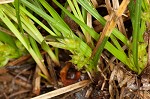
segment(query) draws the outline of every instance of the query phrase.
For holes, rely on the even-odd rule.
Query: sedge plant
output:
[[[131,15],[131,19],[133,27],[132,39],[134,40],[130,41],[129,41],[127,37],[126,39],[123,35],[122,37],[116,35],[117,31],[118,33],[117,29],[115,29],[112,31],[112,35],[110,35],[111,39],[116,47],[110,44],[110,46],[108,46],[109,42],[108,45],[106,42],[105,46],[105,50],[106,49],[118,59],[126,65],[132,70],[140,74],[141,72],[145,67],[147,63],[147,55],[146,51],[147,43],[146,44],[143,40],[143,34],[145,31],[145,25],[146,25],[143,19],[141,19],[142,8],[141,4],[145,2],[146,1],[138,0],[135,2],[134,0],[130,0],[129,8]],[[76,0],[90,13],[103,25],[105,25],[106,22],[105,21],[92,6],[88,5],[90,4],[88,1],[84,0],[85,1],[80,0]],[[122,41],[127,47],[128,45],[129,51],[128,49],[128,54],[125,54],[118,41],[118,40],[115,39],[115,43],[114,41],[114,37]],[[124,54],[117,55],[120,51]],[[122,55],[126,57],[124,58],[122,58]],[[115,36],[112,38],[113,34]],[[142,43],[140,43],[141,41],[139,40],[142,40]]]
[[[77,64],[77,67],[80,69],[84,67],[85,65],[86,69],[91,70],[96,68],[97,67],[93,65],[96,63],[93,64],[92,60],[90,59],[92,52],[92,48],[89,47],[88,44],[85,43],[86,40],[83,40],[77,37],[71,30],[64,22],[61,18],[52,7],[43,0],[40,0],[40,1],[45,8],[49,11],[52,16],[53,17],[49,16],[41,10],[32,4],[26,1],[22,1],[23,4],[33,11],[39,15],[43,14],[42,15],[41,17],[50,22],[52,26],[56,28],[61,34],[62,32],[61,36],[57,35],[57,34],[50,36],[47,39],[51,40],[48,42],[47,43],[53,46],[69,50],[70,51],[73,53],[71,62],[72,61],[75,64]],[[86,31],[84,30],[88,31],[89,35],[96,40],[98,40],[99,36],[99,34],[97,33],[92,29],[85,24],[87,22],[83,22],[83,20],[85,20],[82,16],[80,17],[76,17],[74,16],[78,16],[82,15],[81,12],[74,10],[74,12],[73,12],[75,15],[72,15],[66,8],[62,7],[58,2],[54,0],[54,1],[64,12],[65,13],[77,23],[82,27],[80,28],[84,31],[82,32]],[[117,32],[113,33],[120,37],[118,38],[124,38],[119,40],[121,40],[125,43],[127,43],[127,40],[119,31],[115,30]],[[124,61],[126,58],[125,54],[123,52],[119,51],[120,55],[124,55]],[[108,48],[108,49],[112,47],[113,46],[111,43],[107,43],[108,46],[112,46]],[[100,19],[101,20],[104,22],[106,21],[102,19],[101,19],[102,17]],[[76,7],[72,7],[73,10]],[[86,35],[85,33],[84,35]],[[71,6],[71,3],[70,4]],[[79,13],[81,14],[78,14]],[[83,28],[85,29],[82,29]],[[120,33],[117,33],[118,32]]]
[[[44,50],[46,50],[55,62],[58,63],[58,60],[56,61],[57,58],[54,55],[47,44],[57,48],[60,48],[68,50],[72,53],[71,58],[72,56],[71,62],[77,65],[77,68],[80,69],[84,68],[87,70],[92,72],[96,70],[99,58],[103,50],[106,49],[129,68],[139,74],[143,70],[147,63],[147,55],[146,50],[147,44],[143,41],[143,34],[145,30],[145,20],[140,18],[143,12],[144,14],[144,10],[142,10],[142,7],[146,9],[146,6],[144,6],[144,1],[140,0],[136,0],[134,3],[134,0],[130,0],[129,9],[131,13],[131,18],[132,23],[133,27],[132,39],[131,41],[120,32],[116,28],[112,27],[112,31],[109,32],[109,35],[96,33],[92,28],[87,25],[87,13],[90,13],[92,17],[98,20],[104,27],[107,25],[106,21],[98,12],[94,7],[90,1],[91,0],[67,0],[67,1],[64,7],[56,0],[52,1],[61,9],[63,14],[61,16],[44,0],[34,1],[30,2],[27,0],[20,0],[20,3],[24,5],[19,5],[21,17],[16,19],[15,9],[18,9],[12,6],[7,4],[3,5],[0,5],[0,10],[1,12],[0,17],[5,23],[9,22],[11,23],[8,27],[24,45],[26,49],[30,52],[33,57],[37,56],[37,55],[32,48],[35,48],[30,46],[30,42],[27,37],[23,37],[24,33],[22,34],[18,33],[23,30],[29,34],[34,40],[40,44]],[[63,21],[64,15],[69,16],[73,20],[81,27],[82,37],[79,35],[74,33],[67,24]],[[50,34],[44,38],[33,24],[33,22],[37,23]],[[41,17],[48,22],[51,29],[46,26],[42,23],[26,9],[29,9]],[[93,41],[96,40],[97,42],[102,35],[105,36],[101,43],[98,47],[99,50],[94,52],[96,53],[93,57],[93,49],[94,46]],[[22,24],[22,29],[20,28],[19,32],[10,20],[11,18],[14,22],[18,24]],[[128,47],[128,53],[125,53],[120,42],[120,41]],[[69,5],[72,13],[67,10],[65,6]],[[108,39],[110,37],[113,43],[109,43]],[[123,0],[124,3],[129,2],[129,0]],[[132,14],[136,14],[136,16],[132,15]],[[10,13],[10,11],[13,12],[14,13]],[[108,37],[105,39],[106,35]],[[48,10],[44,11],[43,9]],[[38,61],[35,62],[39,63]],[[19,22],[20,19],[20,23]]]
[[[44,40],[47,40],[47,43],[55,47],[66,49],[72,52],[72,58],[71,62],[72,62],[77,65],[78,69],[80,69],[84,67],[89,70],[96,69],[96,66],[98,62],[94,60],[98,60],[101,54],[101,53],[104,48],[106,49],[118,59],[126,65],[132,70],[140,74],[146,63],[146,60],[140,68],[138,66],[135,60],[138,60],[133,58],[135,57],[138,58],[137,52],[138,53],[139,53],[144,50],[145,50],[146,44],[142,45],[137,48],[137,45],[136,48],[137,50],[141,48],[143,48],[143,50],[136,51],[134,52],[130,52],[131,51],[131,47],[130,46],[134,40],[130,42],[127,37],[126,37],[120,32],[116,29],[114,28],[111,35],[110,36],[114,44],[110,43],[107,39],[103,42],[103,44],[100,49],[101,51],[97,52],[99,55],[93,59],[91,59],[92,53],[92,47],[87,44],[86,40],[87,42],[90,37],[92,37],[92,39],[98,40],[100,36],[98,33],[97,33],[91,28],[86,25],[86,20],[83,12],[80,11],[77,2],[81,5],[83,10],[88,12],[94,17],[104,26],[105,26],[106,21],[96,10],[92,5],[90,1],[86,0],[76,0],[70,1],[68,0],[67,2],[71,9],[73,13],[72,15],[65,7],[64,7],[55,0],[52,1],[57,5],[57,6],[61,8],[63,12],[69,16],[72,19],[80,26],[83,33],[85,37],[84,38],[86,39],[82,39],[76,36],[73,32],[62,19],[52,7],[44,0],[39,0],[42,5],[48,10],[51,15],[51,16],[45,13],[34,5],[26,1],[21,0],[21,2],[30,9],[39,15],[43,14],[42,15],[41,17],[45,19],[47,21],[51,23],[52,27],[56,29],[62,35],[57,35],[55,32],[53,36],[49,36]],[[121,45],[118,40],[122,41],[125,45],[129,47],[129,53],[127,55],[124,51],[121,46]],[[134,31],[132,35],[136,35]],[[134,38],[138,38],[135,36],[133,36]],[[133,43],[134,46],[137,43]],[[147,58],[145,57],[144,61]],[[92,44],[92,40],[90,43]],[[131,57],[133,55],[134,57]],[[142,55],[140,56],[139,54],[140,58]],[[147,53],[143,54],[144,55]]]
[[[135,19],[134,22],[131,22],[134,24],[133,29],[133,39],[134,40],[130,41],[116,29],[113,29],[112,34],[110,36],[114,44],[115,45],[113,45],[106,40],[102,41],[102,45],[98,47],[100,47],[100,51],[95,53],[100,54],[94,59],[98,60],[104,47],[112,54],[122,62],[126,65],[132,70],[140,74],[141,72],[145,67],[147,63],[147,56],[146,49],[147,45],[144,41],[142,44],[138,41],[136,40],[141,39],[143,38],[143,34],[145,30],[143,28],[145,27],[145,23],[142,21],[140,13],[142,13],[139,11],[142,11],[141,7],[142,1],[139,1],[133,4],[133,3],[135,1],[131,0],[129,6],[132,6],[134,9],[134,13],[136,12],[140,12],[135,14],[138,14],[134,16],[137,16],[134,19],[132,15],[130,20]],[[97,19],[102,25],[106,25],[106,22],[103,17],[101,17],[88,0],[77,0],[81,5],[83,7]],[[122,41],[125,45],[129,47],[129,52],[127,55],[124,51],[121,47],[121,46],[116,38],[117,38]],[[63,9],[63,7],[55,0],[53,0],[62,10],[76,22],[80,25],[81,25],[78,21],[73,18],[73,16],[69,15],[69,13]],[[95,64],[95,61],[93,59],[94,63],[94,64],[91,65],[97,65],[98,61],[97,60]],[[129,2],[129,0],[123,0],[124,4],[125,3]],[[131,45],[133,46],[131,49]],[[139,33],[137,32],[138,30],[139,32]],[[105,35],[107,35],[106,33]],[[96,38],[95,40],[97,40]],[[132,49],[132,53],[131,51]],[[141,36],[138,36],[139,35]]]

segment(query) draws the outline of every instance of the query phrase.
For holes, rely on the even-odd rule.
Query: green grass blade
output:
[[[77,18],[73,15],[67,10],[58,2],[55,0],[52,1],[59,7],[72,19],[78,24],[82,26],[86,31],[88,31],[91,36],[96,40],[98,40],[99,36],[94,30],[89,27],[84,23]]]
[[[0,17],[3,21],[8,27],[16,36],[28,50],[28,44],[30,44],[26,42],[26,41],[18,31],[16,28],[8,18],[4,13],[3,11],[5,11],[1,8],[3,8],[1,4],[0,7]],[[8,23],[10,24],[7,24]]]
[[[83,7],[93,16],[104,26],[106,22],[106,20],[101,16],[99,14],[95,8],[94,9],[94,5],[93,7],[92,4],[88,1],[90,0],[77,0],[78,3]]]
[[[63,20],[55,10],[44,0],[39,0],[41,3],[45,8],[45,9],[49,10],[48,11],[54,19],[58,21],[63,25],[68,28],[68,30],[72,31],[71,30],[69,27]]]
[[[23,34],[23,30],[21,22],[20,13],[20,0],[15,0],[14,3],[15,8],[16,12],[16,19],[17,17],[19,31]]]
[[[139,32],[139,42],[144,42],[144,40],[143,36],[146,30],[146,21],[145,20],[141,20],[141,26]]]
[[[72,31],[68,30],[68,28],[67,28],[60,22],[56,20],[51,17],[46,13],[42,10],[38,8],[30,3],[24,0],[21,0],[22,3],[26,6],[33,11],[46,20],[46,21],[51,23],[51,25],[52,25],[58,29],[58,30],[67,34],[64,34],[68,37],[71,37],[73,35],[69,33]]]
[[[31,21],[30,19],[23,14],[22,13],[21,19],[23,23],[23,27],[27,33],[33,37],[37,42],[41,44],[44,39],[44,38],[38,30]],[[2,7],[5,8],[5,13],[17,23],[16,21],[17,21],[16,17],[15,16],[15,10],[11,7],[8,5]],[[58,60],[50,48],[48,48],[47,52],[48,50],[48,53],[54,62],[59,65],[59,61]],[[9,11],[7,11],[8,9],[9,7]]]
[[[79,6],[77,2],[77,0],[73,0],[74,5],[78,14],[79,17],[81,21],[85,22],[81,13]]]
[[[40,38],[39,40],[39,37],[42,37],[40,36],[36,36],[35,34],[40,32],[36,32],[34,31],[35,27],[33,30],[32,26],[33,28],[33,23],[31,23],[31,19],[29,22],[28,18],[24,17],[25,19],[25,21],[22,17],[21,20],[26,24],[22,24],[22,26],[26,32],[28,32],[35,40],[36,38],[36,41],[40,43],[40,40],[43,40]],[[14,20],[14,22],[18,23],[15,12],[15,9],[10,6],[6,4],[4,5],[2,5],[2,6],[5,11],[4,13],[8,14],[6,15],[9,16],[10,19]],[[39,35],[38,33],[37,35]],[[28,29],[28,27],[29,27],[29,28]],[[31,29],[31,30],[30,31],[30,29]]]
[[[140,27],[141,23],[140,25],[141,21],[140,23],[141,19],[141,8],[142,0],[136,0],[136,2],[133,1],[135,0],[131,0],[129,7],[129,9],[131,14],[131,18],[133,29],[133,36],[132,34],[133,38],[132,46],[133,60],[135,65],[138,69],[138,51],[139,37],[139,33],[138,32],[140,31]]]
[[[109,37],[107,35],[103,40],[100,45],[100,48],[99,46],[94,56],[92,56],[94,62],[94,66],[96,66],[100,57],[101,54],[106,44],[106,42],[107,42]]]
[[[72,1],[73,0],[67,0],[68,3],[74,15],[79,19],[79,15],[78,14]],[[83,20],[82,19],[82,21],[83,21]]]
[[[38,57],[38,58],[42,60],[43,59],[39,49],[37,44],[35,40],[30,36],[29,35],[29,39],[32,47],[34,51]]]
[[[13,38],[13,37],[1,31],[0,32],[0,41],[1,41],[8,44],[12,47],[16,49],[17,49],[17,47]]]
[[[84,23],[86,24],[87,22],[86,21],[88,20],[84,21],[85,19],[84,20],[78,4],[77,1],[78,0],[74,0],[72,1],[68,0],[68,3],[72,10],[74,15],[80,20]],[[85,41],[91,46],[93,45],[93,42],[89,33],[89,32],[84,29],[86,28],[83,28],[79,23],[79,27],[80,26],[82,31],[85,36],[86,41],[85,39]],[[83,17],[87,19],[87,16],[85,16]]]
[[[1,5],[0,6],[0,19],[2,19],[2,20],[7,26],[15,35],[21,42],[29,52],[40,68],[47,77],[49,77],[49,75],[43,63],[42,62],[38,57],[34,51],[29,44],[29,41],[26,40],[26,37],[23,37],[19,32],[17,29],[5,14],[3,11],[6,10],[2,8],[4,7]]]
[[[81,7],[83,19],[84,19],[84,22],[87,22],[87,11],[82,7]]]
[[[77,0],[78,3],[83,7],[94,17],[104,26],[105,25],[106,21],[97,11],[91,4],[88,0]],[[127,44],[128,40],[121,32],[116,29],[115,28],[112,32],[113,36],[114,35],[125,44],[127,45],[129,44]]]
[[[107,42],[105,46],[106,49],[111,53],[118,59],[125,64],[129,66],[129,64],[127,60],[128,58],[124,51],[121,51],[113,46],[110,42]]]
[[[21,11],[22,11],[29,17],[33,20],[38,24],[49,33],[54,36],[56,36],[56,34],[52,31],[40,21],[34,16],[24,8],[21,6],[20,7]]]
[[[118,41],[114,35],[111,35],[110,37],[112,41],[118,50],[123,51],[124,53],[124,51]]]

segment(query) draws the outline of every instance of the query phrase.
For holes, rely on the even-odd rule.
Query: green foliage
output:
[[[128,38],[127,38],[117,31],[117,29],[114,29],[111,36],[110,35],[112,42],[113,40],[114,45],[113,45],[107,41],[106,45],[104,46],[105,48],[106,49],[117,58],[126,65],[132,70],[140,74],[141,72],[145,67],[147,63],[147,56],[146,49],[143,49],[143,58],[140,58],[139,52],[140,54],[141,50],[140,48],[143,46],[146,48],[147,47],[146,45],[148,44],[144,43],[142,44],[138,42],[144,42],[143,37],[143,35],[146,29],[146,20],[141,20],[141,14],[142,10],[141,5],[143,2],[144,7],[146,8],[144,9],[149,9],[148,4],[149,3],[144,3],[147,0],[145,0],[142,2],[142,0],[136,0],[136,2],[133,0],[131,0],[129,6],[130,13],[131,15],[131,19],[133,27],[133,41],[129,42]],[[77,0],[81,5],[83,7],[94,17],[104,26],[106,21],[105,21],[94,8],[88,0]],[[129,52],[127,55],[121,47],[118,41],[118,39],[120,40],[129,47]],[[99,52],[96,53],[101,53],[103,49],[102,47]],[[106,42],[105,40],[104,42]],[[148,11],[150,10],[147,10]]]
[[[24,47],[21,42],[19,42],[16,38],[9,35],[1,31],[0,32],[0,57],[1,55],[0,60],[0,67],[5,66],[10,59],[18,58],[19,57],[27,53],[25,48]]]
[[[146,49],[147,45],[144,41],[143,39],[143,35],[146,30],[146,21],[149,21],[147,20],[143,20],[141,16],[143,12],[142,8],[143,8],[145,7],[141,4],[145,2],[141,0],[137,0],[135,3],[134,0],[131,0],[129,5],[130,15],[132,23],[133,29],[132,35],[133,39],[132,42],[129,42],[133,45],[130,45],[129,50],[129,59],[130,59],[133,66],[132,67],[134,68],[131,68],[139,74],[141,73],[141,72],[145,67],[147,63],[147,56]],[[141,42],[143,43],[140,43]]]
[[[42,14],[44,15],[40,17],[43,17],[46,21],[51,23],[52,27],[53,28],[61,33],[61,35],[57,35],[54,31],[53,33],[56,38],[51,38],[51,40],[45,39],[47,42],[47,44],[49,44],[55,47],[61,48],[69,50],[73,54],[71,55],[72,59],[71,62],[78,65],[76,66],[80,69],[84,67],[88,70],[90,70],[95,69],[99,58],[99,54],[101,54],[104,48],[106,49],[117,58],[126,65],[132,70],[138,73],[140,73],[145,66],[146,61],[140,61],[144,63],[143,64],[138,66],[138,61],[139,57],[138,52],[139,54],[140,50],[138,50],[138,45],[137,41],[143,41],[143,37],[142,37],[145,30],[146,24],[145,26],[145,21],[141,22],[141,17],[140,19],[141,13],[141,5],[139,6],[139,3],[142,3],[137,1],[138,5],[138,6],[133,4],[132,5],[133,14],[137,14],[139,16],[137,17],[132,17],[133,15],[130,16],[133,18],[131,18],[133,25],[134,30],[133,33],[133,43],[128,40],[125,36],[116,29],[114,29],[111,38],[114,44],[112,44],[106,40],[108,39],[108,38],[102,42],[102,46],[97,53],[95,59],[91,59],[92,48],[89,47],[86,42],[74,35],[74,33],[68,27],[54,9],[48,5],[45,1],[46,0],[40,0],[41,4],[48,10],[51,15],[52,16],[50,16],[45,13],[44,13],[34,6],[25,1],[22,1],[26,6],[36,13],[40,15]],[[62,11],[66,14],[77,23],[79,24],[86,39],[87,39],[87,34],[84,34],[85,31],[89,31],[88,34],[96,40],[98,40],[99,36],[96,32],[85,24],[86,23],[85,16],[81,16],[85,14],[81,12],[80,12],[78,7],[77,2],[84,8],[84,13],[85,11],[85,9],[94,17],[104,26],[106,22],[102,16],[96,11],[89,1],[85,0],[77,0],[71,1],[73,2],[67,1],[70,6],[73,12],[73,14],[72,14],[65,8],[55,0],[52,1],[56,4],[56,5],[62,9]],[[119,39],[120,40],[129,47],[129,54],[126,54],[122,48],[118,40]],[[133,8],[136,8],[133,6],[137,6],[137,10]],[[135,31],[140,31],[140,34],[139,34]],[[139,14],[134,12],[139,11]],[[141,27],[140,26],[139,28],[140,24],[142,24]],[[135,48],[136,48],[136,50],[132,50]],[[132,43],[133,45],[130,44]]]
[[[106,37],[103,41],[100,47],[95,56],[91,58],[94,40],[98,40],[100,36],[98,32],[97,34],[91,27],[87,26],[87,18],[86,16],[88,12],[104,26],[105,26],[106,21],[98,12],[93,6],[90,0],[67,0],[67,1],[64,7],[56,0],[52,0],[62,11],[62,16],[59,15],[45,0],[41,0],[37,1],[37,0],[29,2],[28,0],[15,0],[14,5],[10,5],[6,4],[4,5],[0,5],[0,18],[15,35],[21,42],[24,47],[29,51],[38,64],[40,64],[42,58],[39,51],[37,44],[38,42],[42,47],[50,56],[55,63],[60,64],[57,58],[52,51],[48,45],[48,44],[54,47],[68,50],[72,53],[71,58],[72,56],[71,62],[77,65],[78,69],[84,68],[90,71],[96,70],[99,58],[105,47],[106,51],[107,50],[118,59],[132,70],[140,74],[145,67],[147,63],[147,52],[146,50],[147,44],[144,42],[143,35],[146,30],[146,22],[149,22],[150,18],[149,8],[149,3],[146,4],[147,0],[135,0],[137,1],[131,0],[129,5],[130,15],[132,23],[133,28],[132,39],[131,41],[115,28],[110,36],[111,44],[108,40],[109,37]],[[4,49],[1,51],[7,50],[9,51],[4,53],[0,52],[1,56],[2,55],[8,56],[1,58],[3,65],[11,58],[16,58],[17,54],[13,56],[11,55],[16,51],[15,47],[20,49],[23,53],[23,47],[19,47],[15,42],[9,43],[14,40],[8,41],[0,37],[1,42],[1,46],[4,46]],[[80,26],[83,37],[81,39],[79,35],[74,33],[64,21],[64,16],[69,16],[73,20]],[[49,34],[49,36],[44,37],[35,26],[35,22],[36,23],[46,30]],[[36,16],[42,17],[50,25],[48,26],[44,25],[43,23],[32,14],[34,12]],[[128,47],[128,53],[125,53],[122,47],[122,43]],[[72,13],[66,9],[66,5],[69,5],[72,11]],[[25,37],[24,32],[28,32]],[[9,37],[7,34],[5,37]]]
[[[142,7],[143,11],[142,16],[141,16],[143,20],[150,22],[150,3],[149,5],[150,2],[147,0],[142,0]]]
[[[7,4],[3,4],[5,5],[0,5],[0,9],[1,13],[0,17],[2,20],[7,26],[14,34],[21,42],[29,52],[31,51],[32,52],[33,50],[31,46],[30,45],[30,41],[28,39],[29,34],[31,36],[40,44],[44,39],[44,38],[39,31],[35,26],[28,16],[27,17],[25,13],[27,13],[27,15],[31,15],[31,13],[29,12],[24,8],[20,5],[19,8],[20,6],[19,13],[18,12],[20,19],[20,20],[17,20],[16,16],[16,12],[17,12],[14,7]],[[46,43],[48,53],[51,57],[54,62],[59,65],[59,61],[58,60],[52,51]],[[24,30],[27,34],[25,37]],[[21,20],[21,22],[19,25],[18,21],[19,21]],[[34,53],[34,55],[35,55],[34,51],[33,53],[30,53],[32,55]],[[12,22],[9,20],[13,20]],[[23,10],[24,12],[21,11]],[[9,23],[11,24],[6,24]],[[44,26],[43,23],[42,25]],[[47,30],[49,31],[48,28]],[[19,26],[19,30],[18,28]],[[21,28],[22,26],[22,30]]]
[[[129,54],[128,52],[129,58],[129,64],[130,62],[129,67],[130,69],[138,73],[139,75],[146,66],[147,64],[147,57],[148,59],[146,48],[147,48],[147,44],[145,43],[139,43],[138,48],[138,59],[137,57],[138,61],[138,68],[136,68],[136,66],[134,64],[132,52],[131,48],[132,49],[130,46],[129,50]]]
[[[16,41],[17,48],[16,46],[15,48],[10,45],[9,44],[0,42],[0,57],[1,55],[0,60],[0,67],[5,66],[10,59],[18,58],[19,57],[27,53],[27,52],[23,45],[17,40]]]
[[[36,18],[34,17],[33,17],[30,12],[29,12],[24,8],[21,6],[19,2],[15,2],[17,3],[14,4],[16,8],[16,10],[13,5],[6,4],[0,5],[0,18],[1,20],[7,27],[16,37],[22,44],[31,55],[38,65],[41,70],[44,74],[44,75],[48,77],[49,79],[47,79],[50,83],[50,77],[47,70],[48,69],[46,69],[43,61],[43,57],[42,57],[38,47],[37,48],[36,43],[37,41],[40,45],[44,39],[44,38],[39,31],[35,26],[33,23],[33,21],[24,13],[29,13],[27,14],[32,16],[31,17]],[[48,45],[44,42],[47,49],[48,53],[53,61],[58,65],[59,65],[59,61],[58,60]],[[16,18],[18,17],[20,17],[20,20]],[[19,9],[21,9],[22,7],[23,11]],[[19,8],[17,4],[18,4],[19,3]],[[36,19],[34,20],[38,21]],[[43,23],[42,26],[44,26]],[[18,10],[20,11],[15,11]],[[41,24],[39,21],[38,22]],[[25,31],[26,33],[23,32]],[[17,14],[17,17],[16,16]]]
[[[16,48],[16,45],[13,37],[1,31],[0,32],[0,41],[8,44],[14,48]]]
[[[140,74],[144,68],[145,68],[147,64],[148,56],[146,48],[147,48],[147,44],[145,43],[141,43],[140,45],[139,43],[138,49],[139,53],[138,51],[138,58],[139,62],[138,60],[139,68],[140,68],[138,73]]]
[[[84,42],[74,34],[67,24],[63,21],[57,12],[44,1],[40,1],[43,6],[49,11],[52,16],[49,15],[44,12],[43,11],[32,4],[26,1],[22,1],[23,4],[39,15],[43,14],[42,15],[41,17],[45,19],[46,21],[50,23],[50,25],[53,29],[57,30],[57,32],[62,33],[59,35],[55,32],[49,34],[53,34],[50,36],[45,38],[45,40],[43,40],[42,45],[41,43],[43,49],[46,50],[45,44],[43,42],[47,41],[47,44],[49,44],[55,47],[60,48],[66,49],[70,51],[74,55],[70,56],[73,57],[73,60],[75,64],[80,65],[79,68],[81,68],[87,64],[86,62],[83,64],[79,64],[83,61],[79,62],[76,61],[78,61],[80,56],[83,56],[84,59],[89,59],[91,55],[92,51],[90,47]],[[79,23],[88,30],[92,31],[91,34],[95,37],[97,38],[99,36],[95,36],[98,35],[93,29],[89,28],[86,24],[81,21],[74,16],[70,14],[71,13],[66,10],[67,9],[63,9],[66,11]],[[77,59],[77,55],[78,56],[78,60],[74,60]],[[80,23],[82,22],[82,24]],[[90,68],[89,66],[88,68]]]

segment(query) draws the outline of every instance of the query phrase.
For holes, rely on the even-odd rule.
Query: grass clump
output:
[[[48,45],[50,45],[56,48],[60,48],[68,50],[72,53],[72,58],[71,62],[77,65],[78,69],[84,68],[90,72],[96,71],[98,62],[102,53],[104,49],[108,50],[108,51],[129,68],[139,74],[140,74],[145,67],[147,63],[147,53],[146,51],[147,43],[144,42],[143,38],[143,34],[146,30],[146,21],[149,20],[148,7],[146,0],[137,0],[136,2],[133,0],[123,0],[121,4],[119,9],[111,14],[112,18],[107,21],[100,15],[89,0],[67,0],[65,6],[63,6],[56,0],[52,0],[62,11],[62,15],[59,15],[45,0],[33,1],[31,2],[27,0],[15,0],[15,3],[13,5],[7,4],[0,5],[0,18],[21,42],[33,57],[39,65],[45,68],[44,63],[40,60],[44,60],[41,56],[38,48],[37,43],[41,45],[41,46],[50,56],[54,62],[60,66],[58,56],[56,56]],[[133,28],[132,36],[132,40],[123,35],[115,26],[118,18],[122,15],[128,5]],[[88,14],[96,19],[104,26],[104,30],[100,34],[94,31],[94,29],[90,26]],[[81,30],[73,31],[64,21],[64,16],[68,16],[78,24]],[[42,36],[38,29],[35,27],[34,22],[39,25],[43,28],[49,33],[46,37]],[[49,26],[45,26],[39,19],[32,15],[32,13],[37,13],[35,14],[43,18],[47,22]],[[122,45],[127,46],[128,52],[126,53],[122,47]],[[69,6],[71,10],[67,10],[66,6]],[[145,18],[142,17],[145,13],[147,17]],[[47,74],[45,69],[42,70]],[[95,40],[97,43],[96,45],[94,44]],[[110,38],[110,41],[107,40]],[[17,23],[17,27],[15,26]]]

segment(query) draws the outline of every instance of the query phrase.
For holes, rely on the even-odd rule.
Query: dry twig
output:
[[[42,95],[32,98],[33,99],[46,99],[50,98],[63,94],[71,91],[79,88],[84,87],[90,84],[92,82],[88,80],[84,80],[84,81],[79,82],[65,87],[52,91]]]

